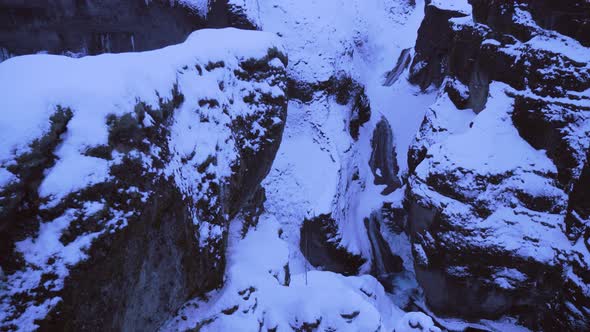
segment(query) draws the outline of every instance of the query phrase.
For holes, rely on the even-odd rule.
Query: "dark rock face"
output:
[[[371,142],[372,148],[371,157],[369,163],[374,176],[375,176],[375,184],[380,185],[386,185],[387,187],[383,190],[382,194],[387,195],[391,193],[401,186],[401,182],[397,176],[399,169],[397,162],[397,156],[393,141],[393,134],[390,126],[388,122],[384,117],[378,123],[373,133],[373,137]]]
[[[565,219],[566,229],[566,234],[572,243],[576,243],[590,251],[590,151],[585,164],[569,196],[568,211]],[[590,298],[587,296],[590,283],[590,277],[589,268],[587,262],[579,258],[572,260],[572,268],[574,272],[566,280],[564,291],[564,297],[573,303],[574,308],[586,308],[590,307]],[[588,327],[588,316],[571,309],[567,310],[577,321],[575,326],[582,328]]]
[[[364,87],[362,87],[355,93],[352,105],[349,127],[349,131],[353,139],[357,140],[359,136],[359,131],[361,126],[369,120],[371,116],[371,106],[368,98],[365,93]]]
[[[590,119],[590,108],[573,103],[553,102],[535,98],[518,96],[515,100],[512,119],[521,136],[535,148],[546,150],[548,155],[554,162],[558,170],[558,179],[564,188],[571,188],[579,177],[580,170],[586,158],[585,151],[585,140],[587,136],[587,132],[584,127],[584,123]]]
[[[63,54],[76,56],[151,50],[182,42],[192,31],[208,27],[215,28],[233,27],[254,30],[259,28],[247,18],[242,7],[229,5],[227,0],[210,2],[208,13],[202,12],[174,0],[89,0],[85,1],[65,0],[36,1],[16,0],[0,0],[0,61],[16,55],[31,54],[42,51],[54,54]]]
[[[335,220],[329,215],[321,215],[313,219],[304,221],[301,229],[300,246],[301,251],[307,259],[313,266],[322,268],[326,270],[347,275],[356,275],[366,260],[361,256],[350,253],[340,244],[341,240],[338,233],[338,226]],[[371,264],[370,273],[387,285],[392,274],[403,271],[403,262],[401,258],[393,253],[381,232],[384,221],[384,211],[377,210],[364,220],[365,227],[371,248]]]
[[[411,66],[410,73],[410,82],[416,84],[425,89],[432,84],[440,85],[446,72],[448,54],[452,44],[453,33],[449,26],[448,19],[455,17],[464,17],[466,14],[459,12],[441,10],[437,7],[428,4],[425,9],[425,17],[418,31],[419,37],[416,42],[415,49],[416,53]]]
[[[430,308],[442,314],[476,318],[514,315],[534,330],[559,331],[587,330],[590,326],[589,257],[587,238],[588,208],[587,176],[590,127],[590,99],[585,92],[590,88],[590,59],[577,53],[586,50],[560,32],[587,46],[586,34],[582,34],[590,17],[583,2],[471,0],[473,20],[464,13],[427,6],[425,19],[420,29],[410,76],[413,83],[425,88],[433,84],[441,90],[436,104],[428,111],[415,141],[408,152],[410,171],[407,196],[408,226],[412,240],[418,281],[424,290]],[[573,23],[567,27],[561,20],[567,16]]]
[[[583,237],[585,246],[590,245],[588,241],[590,237],[590,202],[587,197],[590,197],[590,158],[588,155],[586,160],[587,160],[578,180],[573,187],[568,206],[568,214],[566,218],[567,233],[570,240],[576,241]]]
[[[90,54],[150,50],[182,42],[190,32],[206,26],[206,21],[195,12],[174,2],[157,0],[152,1],[136,0],[129,1],[113,0],[101,0],[83,1],[65,0],[39,1],[1,0],[0,5],[0,47],[11,55],[29,54],[44,51],[57,54],[68,51],[73,53]]]
[[[208,257],[207,252],[199,250],[193,234],[194,230],[189,210],[185,206],[180,193],[171,186],[163,186],[160,194],[150,199],[140,213],[138,220],[132,221],[128,227],[110,237],[101,238],[94,243],[88,254],[91,258],[77,266],[66,280],[66,287],[61,294],[62,300],[46,320],[40,323],[40,331],[57,331],[92,330],[97,329],[135,331],[155,328],[185,302],[187,295],[216,287],[222,283],[223,267],[223,260],[211,267],[211,262],[216,257]]]
[[[321,215],[313,219],[304,221],[301,229],[300,244],[301,251],[307,259],[309,263],[316,267],[321,267],[326,270],[339,273],[346,275],[354,275],[358,273],[359,269],[364,263],[365,259],[360,256],[352,254],[340,245],[340,240],[338,236],[338,227],[336,221],[329,215]]]
[[[225,249],[229,222],[245,205],[254,216],[265,196],[260,191],[260,183],[269,170],[280,143],[286,116],[286,57],[273,45],[269,45],[265,56],[250,58],[227,46],[234,53],[235,64],[225,64],[223,59],[210,59],[206,62],[194,57],[175,71],[176,79],[169,92],[157,91],[149,98],[160,101],[157,107],[136,97],[136,104],[118,114],[111,114],[95,126],[105,128],[109,138],[105,145],[91,146],[79,152],[81,157],[108,166],[108,177],[57,197],[40,195],[40,189],[53,169],[63,163],[56,146],[69,144],[76,133],[68,126],[88,113],[84,110],[57,107],[46,134],[30,143],[30,152],[17,156],[7,169],[15,179],[0,189],[2,258],[0,265],[6,277],[0,290],[0,308],[3,314],[0,328],[10,330],[19,326],[32,329],[37,325],[43,330],[106,330],[153,331],[187,300],[222,285],[225,265]],[[208,131],[207,139],[225,142],[222,146],[201,141],[189,152],[182,143],[194,138],[193,127]],[[212,99],[191,88],[196,83],[214,78],[218,99]],[[52,250],[53,245],[62,248],[43,260],[36,259],[43,252],[30,255],[36,243],[49,240],[54,244],[41,250]],[[269,89],[254,88],[253,82],[264,83]],[[34,305],[40,306],[39,313],[29,310]],[[197,35],[187,43],[200,43]],[[185,51],[184,44],[176,46],[179,52]],[[13,61],[2,65],[20,65]]]
[[[587,1],[577,0],[557,1],[559,0],[550,0],[546,1],[539,1],[531,2],[530,6],[532,15],[536,22],[543,28],[553,30],[578,40],[585,46],[590,46],[590,5]]]

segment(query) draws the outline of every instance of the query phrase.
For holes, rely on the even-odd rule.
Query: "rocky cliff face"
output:
[[[222,285],[229,222],[260,188],[279,146],[286,117],[286,58],[279,43],[269,34],[231,30],[195,32],[182,44],[147,53],[77,59],[38,55],[11,59],[0,65],[0,76],[14,79],[2,82],[1,108],[14,110],[2,118],[1,195],[2,255],[1,322],[3,329],[33,330],[36,325],[43,330],[154,330],[189,298]]]
[[[150,1],[136,0],[130,1],[110,0],[88,1],[59,0],[51,1],[36,1],[2,0],[0,4],[0,47],[6,56],[29,54],[41,51],[57,54],[68,52],[81,55],[145,50],[154,49],[181,42],[194,30],[206,26],[206,20],[197,8],[190,8],[187,3],[172,1]]]
[[[470,317],[497,317],[507,314],[517,315],[527,325],[536,330],[584,330],[590,325],[590,295],[588,291],[589,257],[586,229],[588,221],[579,191],[586,181],[585,170],[590,143],[590,73],[590,54],[587,50],[588,4],[582,1],[558,2],[527,2],[479,1],[448,3],[433,1],[426,8],[426,16],[420,28],[410,80],[425,88],[432,84],[440,86],[438,100],[428,111],[408,156],[411,172],[407,196],[409,207],[409,224],[416,261],[416,274],[431,308],[440,313]]]
[[[248,10],[244,1],[212,0],[89,0],[82,1],[66,0],[36,1],[14,0],[0,0],[0,62],[12,56],[42,52],[53,54],[64,54],[76,57],[87,55],[151,50],[182,42],[192,31],[208,27],[215,28],[233,27],[247,29],[257,29],[256,25],[247,18]]]

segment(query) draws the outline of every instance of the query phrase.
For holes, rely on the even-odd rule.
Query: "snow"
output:
[[[337,156],[326,153],[317,143],[316,135],[311,128],[293,128],[297,125],[293,122],[316,122],[313,118],[319,115],[327,118],[318,120],[325,123],[330,120],[335,123],[343,121],[343,109],[334,103],[329,103],[327,111],[321,107],[313,108],[303,105],[297,101],[290,101],[289,106],[289,116],[287,120],[287,128],[284,134],[284,139],[279,151],[279,155],[273,165],[273,169],[281,169],[282,176],[289,178],[289,173],[299,185],[298,191],[305,198],[314,198],[308,202],[312,210],[310,215],[317,215],[330,212],[332,201],[338,181],[338,165],[335,161]],[[345,143],[351,144],[347,139]]]
[[[36,266],[44,266],[49,258],[54,255],[62,256],[62,258],[66,264],[72,264],[86,257],[81,250],[89,242],[79,245],[73,243],[69,244],[67,248],[59,241],[59,235],[69,226],[70,222],[74,219],[73,215],[74,211],[69,211],[64,215],[59,217],[53,221],[48,223],[44,223],[40,225],[39,235],[34,239],[30,238],[17,243],[16,246],[17,250],[22,253],[26,261]]]
[[[2,187],[6,186],[12,182],[14,182],[17,178],[15,175],[4,168],[0,168],[0,187]]]
[[[472,11],[472,8],[468,1],[469,0],[432,0],[429,5],[436,7],[443,10],[453,11],[461,13],[466,15],[470,15]]]
[[[487,39],[482,42],[482,45],[487,45],[500,46],[501,44],[500,42],[494,39]]]
[[[442,168],[462,167],[468,169],[474,169],[482,173],[500,174],[519,167],[532,164],[537,165],[540,172],[557,172],[556,167],[543,151],[536,150],[520,137],[510,118],[510,113],[512,109],[512,99],[505,95],[506,86],[500,83],[491,83],[490,88],[490,96],[485,109],[474,118],[467,129],[463,132],[452,135],[442,142],[431,147],[428,152],[436,156],[432,163],[441,163]],[[417,168],[417,174],[424,174],[426,164]],[[461,115],[461,110],[453,112]]]
[[[312,83],[324,81],[335,75],[347,74],[364,85],[371,104],[372,120],[362,128],[359,142],[353,143],[348,134],[346,108],[319,94],[308,105],[292,100],[289,105],[289,116],[281,148],[267,182],[272,183],[271,192],[276,188],[277,196],[289,192],[286,198],[269,196],[269,200],[285,201],[275,211],[293,226],[293,233],[298,233],[298,227],[304,219],[331,212],[341,225],[342,244],[350,251],[370,257],[370,248],[362,221],[385,199],[380,193],[384,189],[373,186],[373,176],[367,166],[370,155],[370,140],[374,126],[383,115],[389,118],[399,150],[397,154],[401,166],[405,165],[406,152],[415,129],[419,127],[425,107],[434,100],[433,95],[419,96],[419,90],[401,81],[392,87],[382,87],[383,75],[392,69],[401,50],[413,46],[423,11],[410,9],[406,3],[391,0],[349,1],[336,0],[324,1],[291,1],[260,1],[260,17],[262,30],[278,33],[285,41],[289,56],[289,73],[293,79]],[[361,180],[349,187],[350,177],[358,167]],[[393,39],[382,33],[385,29],[399,31]],[[293,249],[298,245],[298,235],[288,235],[293,237]],[[418,2],[415,7],[420,9],[424,2]]]
[[[394,50],[396,41],[381,33],[385,28],[398,27],[405,21],[407,6],[403,1],[385,0],[354,1],[336,0],[319,1],[315,0],[304,1],[292,0],[282,1],[272,0],[260,2],[260,14],[262,30],[279,33],[288,43],[290,62],[290,73],[296,80],[311,81],[324,81],[339,71],[350,72],[356,61],[372,61],[376,59],[383,61],[384,56],[394,56],[387,51]],[[395,63],[395,59],[390,57],[389,62]],[[333,15],[336,11],[340,15]]]
[[[59,297],[54,297],[43,302],[43,303],[32,305],[27,307],[24,314],[20,318],[15,321],[15,325],[19,327],[19,331],[33,331],[37,329],[38,325],[34,323],[34,318],[41,318],[45,316],[49,309],[57,305],[61,300]],[[0,314],[0,319],[4,318],[1,312]]]
[[[515,22],[534,30],[536,35],[526,42],[525,44],[533,48],[561,54],[573,60],[583,64],[590,62],[590,48],[582,46],[577,40],[572,38],[551,30],[545,30],[537,25],[530,12],[517,7],[516,6],[513,16]]]
[[[84,203],[83,208],[84,214],[87,216],[91,216],[103,209],[105,207],[104,203],[98,202],[93,202],[89,201]]]
[[[396,332],[440,332],[440,329],[434,325],[432,318],[428,316],[423,313],[417,312],[412,312],[404,315],[400,321],[399,321],[394,330]]]
[[[293,256],[292,271],[303,271],[304,259],[299,251],[299,229],[304,219],[331,212],[333,202],[338,190],[340,167],[344,153],[351,145],[351,139],[342,127],[346,112],[344,107],[319,95],[317,101],[307,105],[295,100],[289,102],[287,120],[282,142],[270,173],[263,183],[267,193],[266,210],[281,222]]]
[[[84,138],[96,145],[106,142],[106,127],[95,125],[104,123],[104,118],[109,114],[119,115],[128,110],[139,99],[154,107],[158,107],[158,100],[154,90],[159,92],[161,97],[170,97],[170,90],[177,77],[177,70],[187,63],[206,63],[212,58],[228,58],[229,54],[238,53],[243,57],[263,57],[267,49],[280,44],[274,35],[233,29],[221,29],[219,30],[200,30],[190,35],[184,43],[159,50],[139,53],[107,54],[76,59],[51,55],[39,55],[15,57],[3,62],[0,66],[0,77],[10,77],[11,80],[0,80],[0,89],[3,93],[0,108],[20,111],[8,112],[0,120],[0,137],[4,143],[0,148],[0,160],[8,159],[27,150],[27,145],[42,134],[54,109],[58,105],[71,108],[75,113],[70,130],[74,130],[78,133],[85,132]],[[91,78],[93,84],[82,84]],[[203,88],[213,88],[209,85],[203,84]],[[158,68],[158,70],[146,70],[146,68]],[[7,93],[20,90],[22,93]]]
[[[524,44],[533,48],[561,54],[581,64],[588,64],[590,61],[590,48],[583,46],[576,40],[569,37],[554,33],[550,35],[539,35],[534,37]]]
[[[383,105],[383,114],[388,120],[394,134],[398,163],[401,173],[407,170],[407,152],[415,136],[419,129],[425,114],[429,108],[435,101],[436,95],[434,91],[420,92],[421,88],[411,85],[404,76],[388,89],[382,86],[374,85],[369,86],[368,93],[371,98],[371,101],[378,105]]]
[[[2,291],[8,291],[9,295],[27,291],[37,286],[40,281],[41,274],[49,272],[55,274],[55,280],[48,281],[45,287],[52,290],[60,290],[63,286],[63,280],[68,274],[68,267],[86,258],[84,250],[88,248],[94,238],[98,236],[98,233],[86,234],[65,245],[59,240],[62,232],[66,229],[75,218],[75,210],[67,210],[65,214],[48,223],[41,223],[38,236],[34,238],[29,238],[16,243],[16,250],[21,253],[28,264],[27,270],[22,273],[16,273],[9,276],[7,284],[12,286]],[[58,297],[50,298],[39,304],[27,306],[25,311],[10,322],[17,326],[19,331],[30,331],[36,329],[35,320],[44,318],[50,309],[54,307],[60,300]],[[8,318],[12,311],[2,299],[0,306],[0,323]],[[51,264],[47,261],[51,258],[56,262]],[[0,294],[3,297],[8,294]]]
[[[121,115],[132,110],[139,99],[154,108],[158,108],[159,97],[170,99],[172,87],[179,80],[178,69],[190,63],[208,63],[209,59],[219,58],[227,60],[228,65],[237,60],[227,56],[232,53],[244,58],[264,56],[267,49],[280,44],[275,35],[224,28],[224,30],[201,30],[190,35],[185,43],[150,52],[92,56],[76,59],[61,56],[43,55],[15,57],[0,64],[0,77],[10,77],[10,80],[0,80],[0,89],[3,93],[0,99],[0,109],[19,110],[5,113],[0,120],[0,165],[5,165],[19,155],[28,151],[28,145],[46,131],[49,118],[58,106],[70,108],[75,113],[68,125],[68,130],[56,154],[58,158],[57,164],[50,170],[40,189],[40,195],[56,201],[73,191],[107,179],[107,161],[101,159],[80,155],[88,147],[107,144],[108,129],[104,122],[108,115]],[[221,96],[215,76],[195,81],[183,76],[183,84],[194,91],[199,90],[205,95],[215,98]],[[215,146],[200,150],[204,155]],[[200,136],[207,136],[206,131],[200,130]],[[83,84],[91,79],[93,84]]]
[[[228,0],[228,5],[238,9],[248,20],[256,26],[259,27],[261,23],[260,15],[260,7],[259,0]]]
[[[477,226],[486,230],[486,235],[493,234],[493,240],[481,239],[481,243],[486,243],[490,248],[495,247],[500,247],[504,250],[515,253],[520,256],[532,259],[552,265],[555,255],[555,251],[560,249],[565,250],[568,246],[568,239],[562,231],[564,225],[562,216],[549,215],[522,208],[516,210],[504,207],[499,209]],[[508,223],[511,227],[505,227]]]
[[[279,236],[280,224],[271,214],[262,215],[257,228],[249,232],[243,240],[239,234],[241,227],[240,220],[235,220],[230,231],[231,236],[228,251],[228,264],[225,286],[206,303],[193,303],[187,306],[180,312],[187,320],[177,318],[168,322],[162,327],[162,331],[177,330],[186,330],[209,318],[214,320],[201,327],[201,331],[257,330],[259,327],[281,331],[290,331],[295,327],[317,323],[319,330],[335,329],[339,331],[389,331],[404,313],[390,302],[380,284],[371,276],[345,277],[331,272],[313,271],[290,274],[290,282],[287,278],[289,259],[289,245]]]
[[[444,93],[432,98],[437,98],[430,106],[426,106],[423,118],[425,122],[424,125],[414,123],[418,128],[415,135],[408,137],[415,140],[412,143],[412,148],[418,151],[420,147],[427,149],[437,142],[444,142],[450,136],[454,134],[464,133],[469,129],[469,125],[476,115],[471,109],[461,110],[457,110],[447,94]]]
[[[398,55],[404,49],[413,47],[417,37],[418,28],[425,13],[420,9],[424,7],[424,1],[416,1],[415,9],[408,14],[405,22],[395,27],[395,40],[383,42],[390,47],[383,46],[377,56],[369,62],[363,72],[369,73],[364,81],[373,110],[377,110],[379,114],[372,115],[372,119],[378,119],[380,114],[386,117],[392,129],[394,136],[400,174],[407,170],[407,151],[421,124],[427,108],[435,102],[436,93],[432,89],[424,93],[417,87],[410,84],[407,80],[409,73],[407,69],[392,86],[387,87],[380,84],[383,73],[393,68]]]
[[[108,160],[80,155],[78,151],[71,151],[65,152],[63,148],[56,153],[61,162],[51,169],[41,184],[39,191],[40,197],[50,197],[53,199],[47,206],[53,206],[69,193],[101,182],[108,178],[109,167]],[[66,147],[66,144],[61,147]]]
[[[523,273],[516,269],[508,268],[504,268],[503,270],[498,272],[494,273],[493,277],[495,278],[495,282],[501,287],[505,289],[514,289],[513,281],[524,281],[528,278]]]

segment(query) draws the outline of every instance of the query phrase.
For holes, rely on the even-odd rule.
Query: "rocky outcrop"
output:
[[[301,228],[300,245],[301,252],[312,265],[326,270],[346,275],[354,275],[358,273],[360,268],[366,261],[361,256],[352,254],[340,245],[340,239],[338,233],[338,226],[335,220],[329,215],[321,215],[313,219],[304,221]]]
[[[371,142],[372,148],[371,157],[369,163],[370,167],[375,178],[374,184],[379,185],[386,185],[386,188],[382,192],[383,195],[387,195],[391,193],[401,186],[401,182],[397,176],[399,169],[397,162],[397,156],[394,145],[392,129],[386,119],[383,117],[376,125]]]
[[[312,101],[314,94],[318,92],[326,93],[327,96],[334,97],[337,104],[349,106],[350,112],[347,114],[348,132],[354,140],[358,140],[360,128],[368,122],[371,116],[371,106],[365,91],[365,87],[347,75],[342,73],[337,73],[325,81],[311,83],[292,80],[289,81],[289,93],[290,99],[297,99],[306,103]]]
[[[448,23],[449,19],[455,17],[464,17],[468,14],[459,10],[445,10],[433,5],[426,5],[425,10],[425,16],[418,31],[419,38],[417,39],[415,47],[415,54],[410,69],[410,82],[418,85],[424,89],[433,84],[440,85],[447,71],[448,61],[448,55],[451,48],[453,37],[453,32]]]
[[[492,318],[507,314],[518,316],[523,323],[536,330],[585,330],[590,326],[588,280],[590,255],[583,236],[587,222],[584,204],[579,199],[586,194],[581,189],[586,180],[585,170],[590,146],[590,100],[587,94],[590,85],[588,49],[582,45],[588,43],[581,34],[588,19],[584,4],[571,2],[510,2],[477,0],[469,3],[436,1],[427,6],[425,19],[420,29],[411,71],[411,81],[425,88],[433,84],[440,87],[439,99],[428,111],[408,156],[411,172],[407,194],[409,230],[412,238],[417,277],[431,309],[443,314],[475,318]],[[577,8],[576,21],[568,29],[558,22],[564,17],[573,17],[573,8]],[[438,33],[442,36],[436,43],[431,43]]]
[[[362,256],[353,254],[341,245],[341,239],[338,233],[338,223],[329,215],[321,215],[313,219],[304,221],[301,229],[300,244],[301,251],[308,261],[314,266],[322,269],[347,275],[354,275],[358,273],[361,267],[366,261]],[[370,246],[370,273],[387,286],[392,274],[403,271],[403,262],[401,258],[393,253],[389,245],[383,237],[381,227],[385,227],[384,218],[390,215],[389,210],[385,207],[371,213],[370,217],[364,219],[364,224]]]
[[[263,33],[227,29],[196,32],[185,43],[153,52],[77,59],[41,55],[10,59],[0,65],[0,76],[20,78],[16,83],[3,82],[1,108],[11,107],[15,112],[1,119],[5,142],[0,157],[0,177],[2,268],[5,276],[0,289],[0,326],[7,330],[83,330],[87,329],[153,331],[188,299],[220,286],[223,281],[228,224],[243,206],[259,206],[260,183],[268,172],[280,143],[286,115],[286,57],[274,36]],[[218,45],[204,51],[201,46],[212,40]],[[21,98],[30,88],[36,92],[28,98]]]

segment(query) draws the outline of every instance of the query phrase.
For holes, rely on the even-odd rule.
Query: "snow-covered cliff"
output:
[[[533,4],[514,2],[472,1],[473,9],[466,11],[433,3],[427,7],[425,19],[421,25],[410,79],[424,87],[433,84],[441,86],[436,103],[429,109],[410,151],[411,172],[408,189],[409,221],[416,263],[417,276],[431,308],[441,313],[479,318],[515,314],[534,330],[586,330],[590,324],[588,282],[590,257],[587,231],[588,215],[577,188],[588,186],[584,172],[590,144],[590,50],[582,44],[588,42],[583,34],[576,32],[576,21],[571,22],[569,31],[561,31],[579,40],[561,34],[559,25],[542,27],[544,23],[571,12],[589,10],[588,5],[570,3],[554,4],[542,9]]]
[[[4,110],[0,125],[3,144],[0,154],[1,186],[2,270],[0,321],[4,329],[32,330],[35,325],[48,329],[154,330],[169,314],[192,296],[204,293],[222,284],[229,221],[242,207],[250,205],[271,165],[280,142],[286,117],[286,56],[278,38],[269,34],[228,29],[195,31],[184,43],[155,51],[137,54],[103,55],[78,59],[46,55],[17,57],[0,64],[0,109]]]

